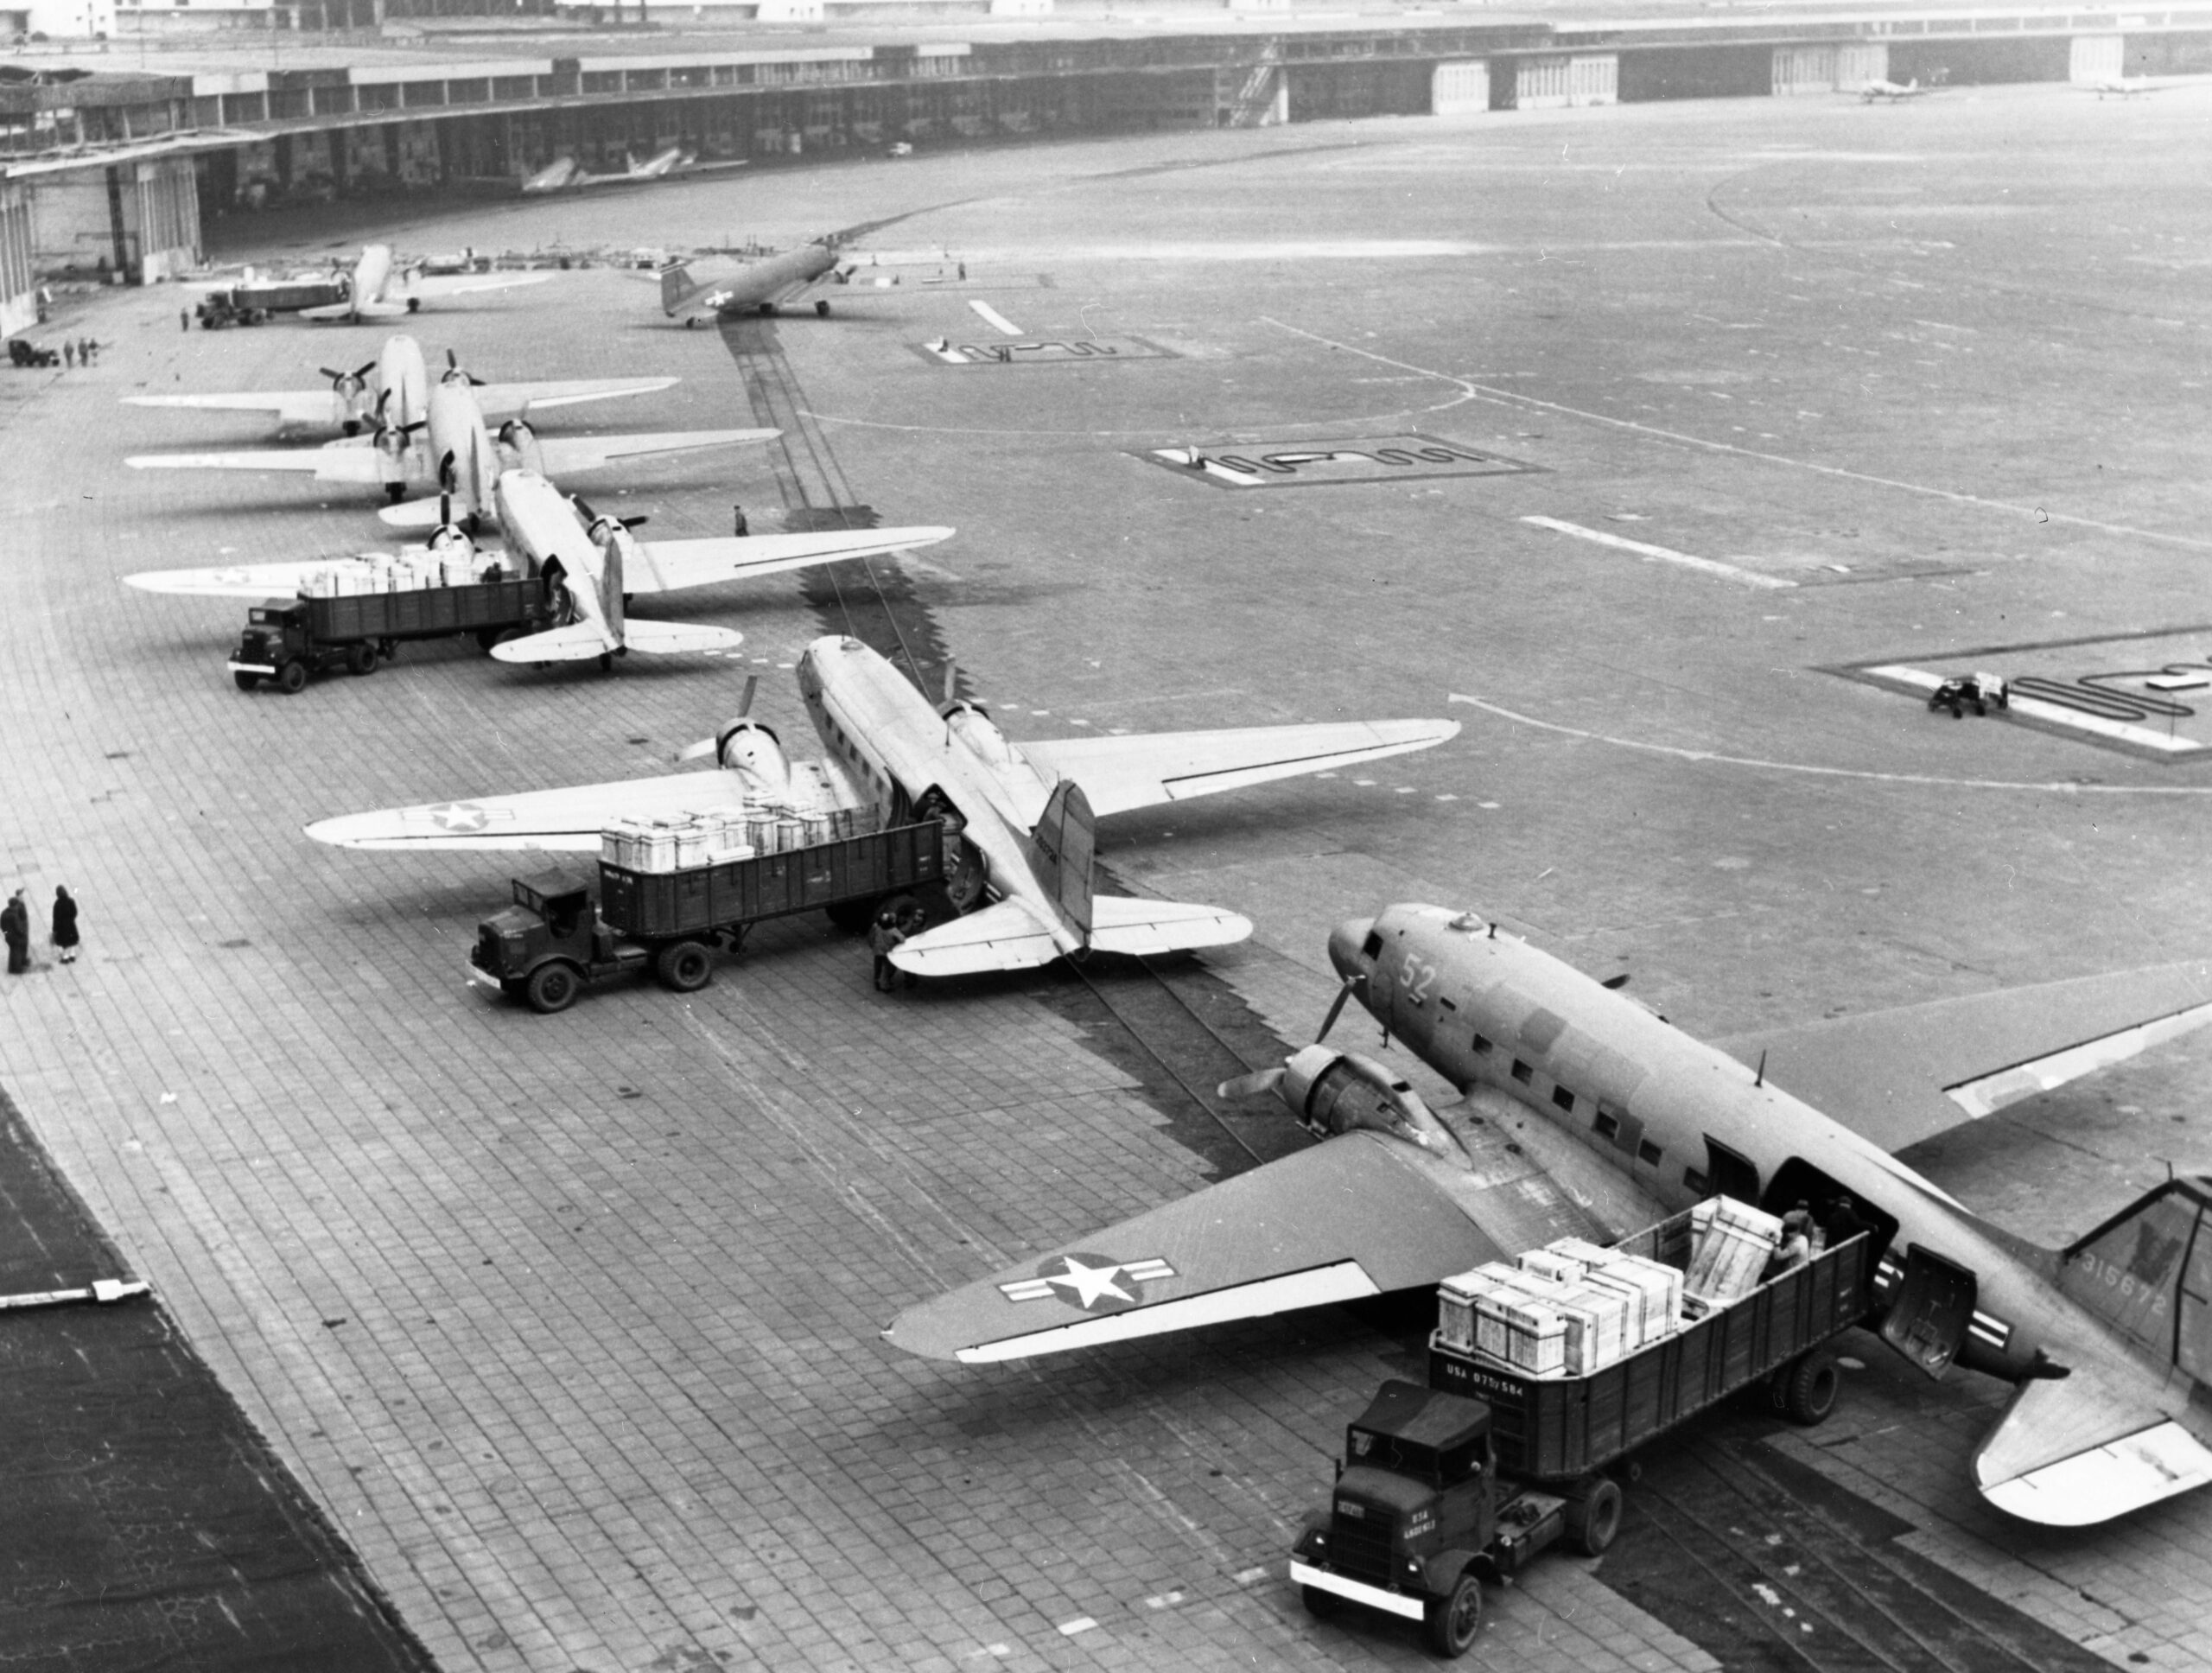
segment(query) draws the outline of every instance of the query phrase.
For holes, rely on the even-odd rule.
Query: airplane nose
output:
[[[1370,962],[1361,950],[1375,926],[1375,919],[1371,918],[1345,919],[1332,929],[1329,937],[1328,951],[1332,964],[1340,977],[1348,978],[1366,973]]]

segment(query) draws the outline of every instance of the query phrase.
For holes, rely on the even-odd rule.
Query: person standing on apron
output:
[[[66,887],[57,886],[51,919],[51,940],[57,950],[59,963],[65,964],[74,963],[79,941],[77,904]]]

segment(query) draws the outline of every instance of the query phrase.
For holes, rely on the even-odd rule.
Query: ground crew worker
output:
[[[51,917],[51,939],[58,952],[59,962],[64,964],[73,963],[79,941],[77,904],[66,887],[57,886]]]
[[[29,921],[27,910],[20,887],[0,910],[0,933],[4,933],[8,956],[8,973],[11,975],[25,973],[29,967]]]
[[[1781,1245],[1768,1264],[1761,1278],[1762,1284],[1810,1263],[1812,1254],[1809,1235],[1810,1218],[1808,1209],[1792,1209],[1783,1218],[1783,1235]]]
[[[891,961],[892,952],[907,938],[891,911],[886,909],[879,913],[869,932],[868,939],[874,956],[874,986],[878,992],[896,991],[899,972]]]
[[[748,522],[746,512],[741,504],[734,505],[734,536],[741,538],[746,537],[749,534]]]
[[[898,926],[904,940],[910,940],[922,933],[928,927],[926,909],[918,901],[911,904],[899,915]],[[918,976],[911,970],[904,972],[904,985],[910,989],[918,985]]]
[[[76,360],[76,351],[74,342],[69,340],[65,340],[61,350],[65,368],[73,369]]]

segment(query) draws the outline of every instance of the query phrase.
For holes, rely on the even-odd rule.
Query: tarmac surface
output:
[[[604,269],[417,315],[409,328],[487,378],[680,372],[665,395],[549,416],[549,431],[785,424],[774,447],[666,460],[575,487],[674,536],[853,506],[961,532],[917,557],[676,596],[654,612],[741,627],[741,652],[537,672],[439,646],[291,697],[235,691],[223,668],[244,605],[137,595],[121,574],[388,545],[370,502],[284,479],[129,472],[124,454],[256,442],[257,420],[119,408],[136,391],[310,386],[313,367],[370,359],[380,329],[179,331],[175,289],[78,297],[41,337],[97,335],[95,368],[1,378],[0,693],[8,757],[0,884],[80,898],[86,957],[0,984],[0,1078],[78,1194],[445,1669],[1414,1667],[1414,1638],[1377,1619],[1307,1619],[1282,1568],[1351,1415],[1420,1342],[1419,1307],[1335,1308],[1007,1368],[958,1368],[897,1354],[875,1333],[898,1309],[1299,1142],[1287,1121],[1208,1107],[1212,1080],[1307,1040],[1332,996],[1326,926],[1405,898],[1482,909],[1705,1035],[2204,953],[2204,763],[2066,717],[1932,716],[1898,669],[1953,674],[1966,648],[2078,690],[2180,679],[2144,730],[2212,738],[2185,685],[2212,656],[2202,475],[2212,214],[2200,188],[2212,92],[2114,104],[2041,86],[1869,108],[1840,97],[1180,134],[863,162],[528,206],[463,206],[391,227],[227,219],[216,253],[267,262],[388,235],[409,249],[780,243],[870,220],[900,283],[838,293],[836,315],[688,333],[661,322],[646,277]],[[814,634],[850,629],[938,682],[948,657],[1014,738],[1449,712],[1459,740],[1362,774],[1282,784],[1108,823],[1101,857],[1127,886],[1246,912],[1255,939],[1205,958],[870,993],[864,947],[810,919],[768,927],[696,996],[616,984],[546,1020],[464,989],[467,945],[524,862],[317,849],[303,822],[381,805],[648,773],[734,711],[746,673],[788,739],[806,730],[785,671]],[[2022,1528],[1979,1501],[1966,1462],[2005,1391],[1972,1376],[1930,1384],[1862,1338],[1838,1416],[1807,1433],[1732,1411],[1653,1460],[1607,1559],[1552,1558],[1494,1600],[1476,1663],[1499,1669],[2204,1666],[2212,1653],[2212,1496],[2074,1532]],[[2031,1237],[2063,1243],[2206,1150],[2212,1045],[2200,1037],[1923,1146],[1913,1159],[1978,1211]],[[1160,461],[1192,446],[1230,474]]]

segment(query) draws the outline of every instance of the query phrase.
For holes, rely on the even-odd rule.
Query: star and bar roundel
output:
[[[1143,1284],[1175,1277],[1175,1269],[1165,1260],[1155,1256],[1124,1263],[1086,1252],[1072,1252],[1047,1257],[1039,1264],[1033,1277],[1000,1284],[1000,1291],[1013,1303],[1055,1299],[1093,1314],[1106,1314],[1130,1309],[1141,1304]]]

